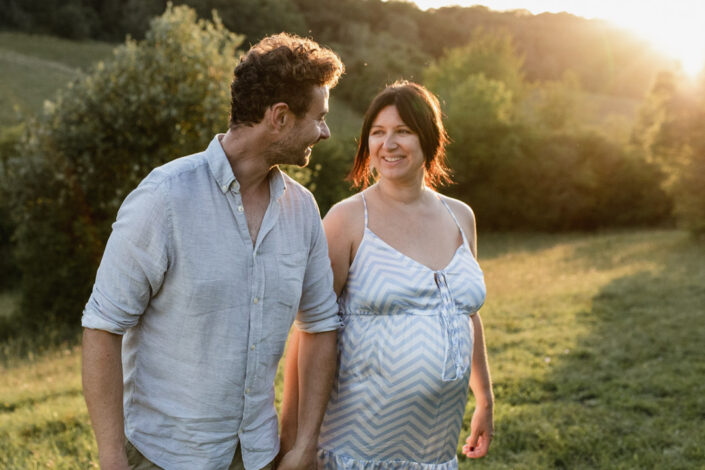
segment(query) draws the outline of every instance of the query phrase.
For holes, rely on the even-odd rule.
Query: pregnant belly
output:
[[[339,338],[340,352],[337,389],[342,392],[367,387],[375,389],[386,396],[393,395],[402,400],[434,399],[447,392],[449,387],[468,386],[463,373],[453,381],[456,363],[460,364],[463,372],[469,368],[471,356],[471,343],[469,323],[466,316],[458,315],[452,316],[447,325],[437,316],[394,315],[390,316],[364,316],[354,317],[349,320]],[[464,382],[461,386],[452,382]]]
[[[413,459],[440,458],[453,459],[468,392],[469,368],[455,380],[443,380],[447,340],[445,328],[437,317],[396,315],[386,317],[350,318],[339,338],[340,352],[338,375],[328,406],[321,431],[321,448],[334,448],[344,454],[358,457],[386,455],[390,458],[401,458],[411,447],[420,453]],[[459,328],[467,337],[460,346],[468,362],[470,358],[469,328],[462,329],[462,325],[469,325],[466,316],[451,326]]]

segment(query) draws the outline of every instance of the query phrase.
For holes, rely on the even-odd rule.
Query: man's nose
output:
[[[327,123],[323,122],[323,125],[321,131],[321,139],[328,139],[331,135],[331,133]]]

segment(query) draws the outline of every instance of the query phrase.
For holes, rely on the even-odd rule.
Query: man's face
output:
[[[304,116],[294,118],[294,122],[286,134],[277,145],[277,164],[291,164],[303,167],[307,165],[312,151],[312,146],[319,141],[330,137],[330,131],[325,121],[325,117],[329,109],[328,105],[329,91],[327,87],[313,87],[311,94],[312,99],[308,110]]]

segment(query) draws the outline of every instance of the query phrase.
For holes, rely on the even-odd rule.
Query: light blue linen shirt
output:
[[[273,379],[293,320],[305,332],[333,331],[340,326],[328,252],[318,209],[311,193],[276,168],[270,173],[270,200],[254,247],[250,237],[238,184],[217,135],[204,152],[177,159],[152,171],[122,203],[100,265],[91,296],[83,313],[82,326],[122,335],[125,433],[130,442],[151,461],[166,469],[227,469],[240,442],[245,469],[259,469],[271,461],[279,451],[278,424],[274,403]]]

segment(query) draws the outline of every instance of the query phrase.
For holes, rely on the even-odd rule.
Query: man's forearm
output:
[[[82,371],[83,391],[98,446],[101,468],[127,468],[127,461],[124,449],[123,387],[121,355],[122,337],[100,330],[84,329],[82,354],[83,360]]]
[[[321,423],[328,402],[335,373],[337,348],[337,331],[311,334],[300,332],[298,365],[299,377],[299,395],[296,446],[315,452]]]
[[[299,340],[301,333],[298,329],[294,328],[289,339],[287,349],[285,361],[282,402],[281,407],[281,426],[280,453],[285,453],[293,447],[296,439],[298,423],[299,391],[298,365],[299,345]]]

